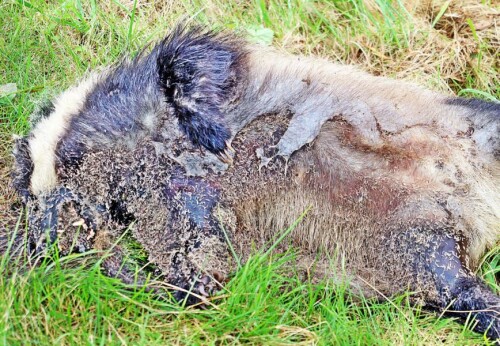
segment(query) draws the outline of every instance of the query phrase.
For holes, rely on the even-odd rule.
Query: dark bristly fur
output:
[[[242,74],[239,69],[246,54],[237,40],[231,36],[224,36],[198,28],[189,30],[180,26],[160,43],[161,52],[158,56],[158,69],[161,87],[168,102],[174,105],[174,110],[179,119],[180,125],[193,143],[198,144],[216,154],[226,150],[226,143],[231,137],[231,133],[225,124],[221,108],[232,96],[237,76]]]
[[[175,296],[191,303],[213,293],[234,268],[223,230],[228,233],[235,251],[245,260],[253,243],[264,244],[275,237],[274,231],[287,228],[306,208],[312,207],[306,217],[286,239],[300,250],[298,266],[317,269],[314,275],[343,279],[347,277],[353,290],[369,296],[392,295],[411,289],[413,301],[464,319],[471,315],[476,321],[475,330],[497,340],[500,336],[500,299],[474,275],[481,256],[498,241],[500,220],[499,104],[481,101],[450,98],[405,82],[371,76],[354,68],[312,58],[291,56],[261,47],[253,47],[232,36],[195,29],[177,28],[150,51],[96,74],[60,95],[34,126],[29,136],[16,142],[13,185],[30,209],[29,239],[37,252],[44,252],[45,235],[56,238],[62,251],[109,248],[132,221],[132,235],[141,245],[166,282],[182,288]],[[107,273],[131,282],[126,266],[122,272],[122,250],[104,262]]]
[[[29,151],[28,138],[17,138],[15,142],[13,153],[15,160],[14,169],[11,175],[12,177],[12,183],[14,187],[24,203],[27,203],[31,195],[29,187],[30,183],[31,176],[33,169],[33,163],[31,159]]]
[[[232,136],[224,122],[221,107],[233,97],[231,90],[245,54],[235,38],[197,29],[189,30],[180,27],[152,49],[150,53],[143,53],[131,61],[125,61],[113,68],[104,72],[105,78],[101,78],[87,96],[78,116],[72,118],[69,126],[73,131],[68,132],[59,143],[57,151],[58,162],[61,167],[69,165],[77,166],[79,160],[85,152],[109,143],[129,141],[134,142],[138,133],[151,134],[163,124],[161,113],[169,109],[178,117],[180,126],[192,142],[203,147],[216,154],[223,152],[227,149],[226,143]],[[145,124],[145,119],[139,116],[149,113],[155,116],[151,124]]]

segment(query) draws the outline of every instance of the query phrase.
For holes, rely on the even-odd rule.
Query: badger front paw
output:
[[[207,270],[203,270],[184,256],[178,255],[174,261],[171,269],[165,278],[168,283],[168,287],[171,289],[173,298],[179,302],[188,305],[192,305],[206,302],[208,298],[213,296],[224,287],[223,286],[227,279],[228,275],[226,268],[222,268],[223,271],[213,269]]]

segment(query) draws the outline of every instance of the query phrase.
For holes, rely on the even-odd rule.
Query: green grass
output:
[[[457,345],[487,343],[484,338],[447,319],[437,319],[435,315],[410,307],[406,295],[384,302],[374,302],[351,296],[342,285],[334,285],[328,281],[313,284],[300,279],[293,273],[294,251],[275,256],[258,253],[247,261],[218,296],[211,300],[211,304],[207,309],[187,308],[168,299],[159,299],[143,290],[126,286],[118,280],[101,275],[99,264],[105,254],[90,253],[60,257],[55,250],[51,257],[31,266],[21,259],[15,265],[7,252],[0,263],[0,342],[5,345],[94,344],[118,345],[123,344],[155,345],[176,344],[345,344],[378,344],[385,345],[400,344],[425,345],[441,342]]]
[[[492,1],[468,1],[468,6],[460,6],[455,2],[436,1],[434,6],[423,5],[424,1],[298,0],[261,0],[249,1],[200,0],[164,2],[130,1],[40,1],[4,0],[0,4],[0,85],[16,82],[17,92],[0,96],[0,216],[9,212],[13,193],[7,186],[11,134],[25,134],[29,128],[29,115],[39,101],[64,89],[88,71],[116,61],[123,54],[133,54],[146,43],[160,38],[178,21],[201,23],[210,27],[234,30],[255,41],[295,53],[313,54],[348,63],[354,63],[373,73],[414,80],[438,91],[492,99],[500,98],[497,39],[494,27],[488,26],[495,9]],[[409,306],[406,295],[384,302],[369,302],[349,295],[343,287],[327,282],[313,284],[299,280],[297,275],[290,274],[294,256],[292,252],[279,257],[259,254],[247,262],[208,309],[185,308],[168,300],[158,300],[152,294],[125,286],[117,280],[103,276],[99,269],[100,257],[93,253],[51,259],[31,268],[23,260],[17,266],[8,261],[9,255],[4,255],[0,263],[0,343],[5,345],[26,344],[296,344],[456,344],[487,343],[483,336],[471,332],[453,321]],[[497,278],[500,270],[500,247],[484,257],[481,275],[498,292]]]

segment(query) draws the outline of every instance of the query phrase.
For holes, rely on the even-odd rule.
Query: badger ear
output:
[[[14,157],[14,166],[11,174],[12,184],[16,191],[22,199],[23,203],[27,203],[31,196],[30,189],[30,181],[33,170],[33,163],[30,155],[28,137],[19,137],[15,136],[14,141],[13,155]]]
[[[158,72],[161,87],[167,100],[173,107],[182,129],[193,143],[204,147],[213,153],[218,154],[226,150],[226,141],[231,138],[231,133],[225,124],[222,109],[223,104],[229,99],[234,91],[236,76],[241,66],[244,55],[243,45],[236,38],[202,30],[198,28],[188,29],[179,26],[156,47]]]

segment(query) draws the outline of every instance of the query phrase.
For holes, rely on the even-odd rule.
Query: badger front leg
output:
[[[464,321],[471,317],[474,321],[472,325],[475,331],[486,334],[492,339],[500,339],[500,298],[478,278],[474,274],[468,267],[468,251],[466,239],[462,236],[460,232],[452,228],[417,226],[401,232],[393,232],[389,235],[390,239],[384,250],[384,256],[381,260],[381,265],[391,268],[397,268],[392,274],[394,278],[402,279],[406,278],[410,288],[417,292],[417,297],[422,297],[425,304],[444,312],[445,314],[459,318]]]
[[[219,213],[220,199],[218,191],[208,183],[196,178],[179,177],[170,179],[166,184],[161,192],[161,199],[156,206],[152,206],[152,198],[146,198],[140,209],[151,211],[145,215],[138,215],[134,233],[135,238],[141,243],[149,254],[149,259],[158,266],[164,276],[164,281],[172,288],[178,288],[173,295],[178,301],[186,299],[187,304],[194,304],[202,298],[210,295],[220,288],[220,284],[229,274],[231,270],[229,253]]]
[[[353,101],[349,103],[340,102],[327,92],[322,94],[306,97],[291,108],[292,116],[286,130],[276,145],[271,148],[273,154],[268,158],[265,153],[271,151],[266,148],[257,149],[257,155],[261,161],[261,167],[266,165],[275,157],[280,156],[287,160],[295,152],[315,140],[319,133],[324,123],[335,118],[340,118],[351,126],[357,134],[361,143],[366,145],[377,146],[381,145],[382,141],[375,116],[368,104],[362,101]]]

